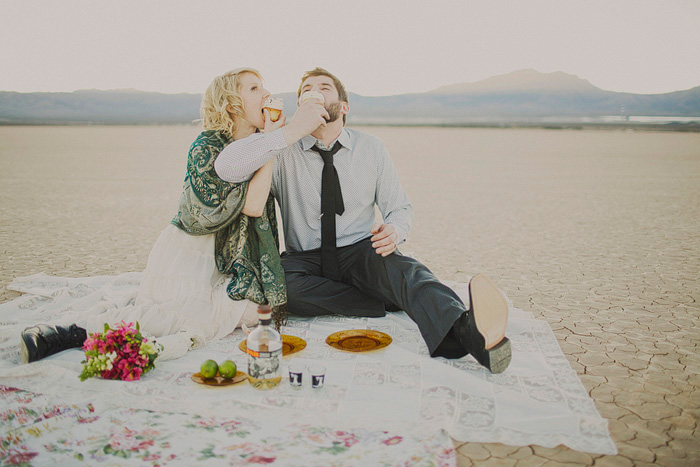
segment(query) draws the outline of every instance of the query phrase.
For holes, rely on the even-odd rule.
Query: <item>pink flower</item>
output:
[[[346,447],[352,447],[353,445],[358,443],[358,440],[353,437],[354,438],[346,438],[344,441],[345,448]]]
[[[383,441],[384,444],[387,445],[395,445],[401,443],[403,439],[401,436],[394,436],[390,438]]]
[[[213,419],[200,419],[196,424],[197,426],[205,428],[213,427],[218,426],[219,422]]]
[[[24,445],[20,447],[24,449],[22,451],[10,450],[10,454],[7,458],[7,465],[14,465],[29,464],[33,458],[37,456],[39,452],[30,452],[26,449]]]
[[[131,449],[134,451],[147,449],[148,448],[154,446],[154,440],[150,439],[151,440],[146,440],[142,441],[138,444],[137,448]]]
[[[61,415],[62,412],[60,407],[54,406],[51,411],[47,412],[43,414],[44,419],[49,419],[59,415]]]
[[[225,430],[227,432],[234,432],[239,429],[240,426],[242,422],[234,421],[235,420],[231,420],[223,423],[221,425]]]
[[[352,433],[348,433],[344,431],[335,431],[330,433],[337,437],[343,443],[345,447],[352,447],[353,445],[358,443],[358,441]]]
[[[254,463],[261,464],[269,464],[275,462],[276,458],[277,457],[275,457],[251,456],[253,457],[248,458],[246,462],[246,463],[250,464]]]
[[[154,441],[151,439],[144,440],[138,439],[144,436],[144,434],[137,431],[124,428],[123,432],[113,434],[111,437],[110,444],[112,448],[118,451],[120,450],[125,451],[137,452],[141,450],[146,450],[154,445]]]
[[[130,370],[126,369],[124,369],[122,374],[123,378],[122,379],[126,381],[139,380],[142,372],[142,370],[140,367],[136,367]]]
[[[78,419],[78,423],[80,424],[84,424],[91,423],[99,419],[100,417],[98,416],[94,416],[96,417],[79,417]]]

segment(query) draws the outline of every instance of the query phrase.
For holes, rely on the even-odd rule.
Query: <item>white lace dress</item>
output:
[[[45,303],[37,302],[13,305],[24,312],[17,320],[17,326],[3,329],[15,334],[13,341],[18,342],[21,328],[40,323],[62,324],[75,323],[87,329],[88,333],[103,332],[105,323],[113,326],[121,321],[139,323],[140,329],[158,338],[158,342],[164,345],[164,352],[159,359],[165,360],[182,356],[187,350],[201,347],[207,343],[221,338],[232,332],[243,323],[252,327],[257,321],[257,305],[247,300],[234,301],[228,297],[226,289],[231,277],[220,273],[216,267],[214,253],[215,234],[196,236],[190,235],[170,224],[161,232],[150,253],[146,269],[141,273],[129,273],[118,276],[104,276],[84,278],[60,278],[40,274],[16,279],[8,288],[48,299]],[[3,304],[2,308],[25,298],[21,297],[11,302]]]

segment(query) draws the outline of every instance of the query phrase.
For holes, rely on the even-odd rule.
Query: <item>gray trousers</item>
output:
[[[376,254],[368,237],[352,245],[338,248],[338,258],[342,281],[334,281],[321,276],[321,249],[301,252],[286,252],[282,254],[282,265],[285,271],[288,297],[287,307],[290,314],[306,317],[328,315],[337,315],[367,317],[383,317],[387,311],[404,310],[417,325],[432,357],[458,358],[468,353],[452,334],[452,326],[459,316],[467,311],[465,306],[454,291],[439,281],[427,267],[412,258],[402,255],[398,250],[386,257]]]

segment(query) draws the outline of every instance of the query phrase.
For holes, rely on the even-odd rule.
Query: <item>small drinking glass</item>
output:
[[[321,365],[315,365],[310,367],[311,381],[311,388],[322,388],[324,384],[325,376],[325,372],[326,368]]]
[[[289,371],[289,377],[290,385],[294,388],[302,388],[303,373],[305,366],[301,364],[297,363],[290,364],[288,369]]]

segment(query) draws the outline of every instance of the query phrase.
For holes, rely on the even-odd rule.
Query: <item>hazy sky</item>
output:
[[[131,88],[164,92],[203,92],[215,75],[240,66],[251,66],[260,70],[271,93],[295,90],[302,72],[319,65],[340,76],[350,91],[365,95],[386,95],[430,90],[445,84],[471,82],[525,68],[546,72],[561,71],[577,75],[604,89],[640,93],[660,93],[700,86],[700,0],[506,0],[352,0],[152,1],[0,0],[0,90],[28,92]]]

